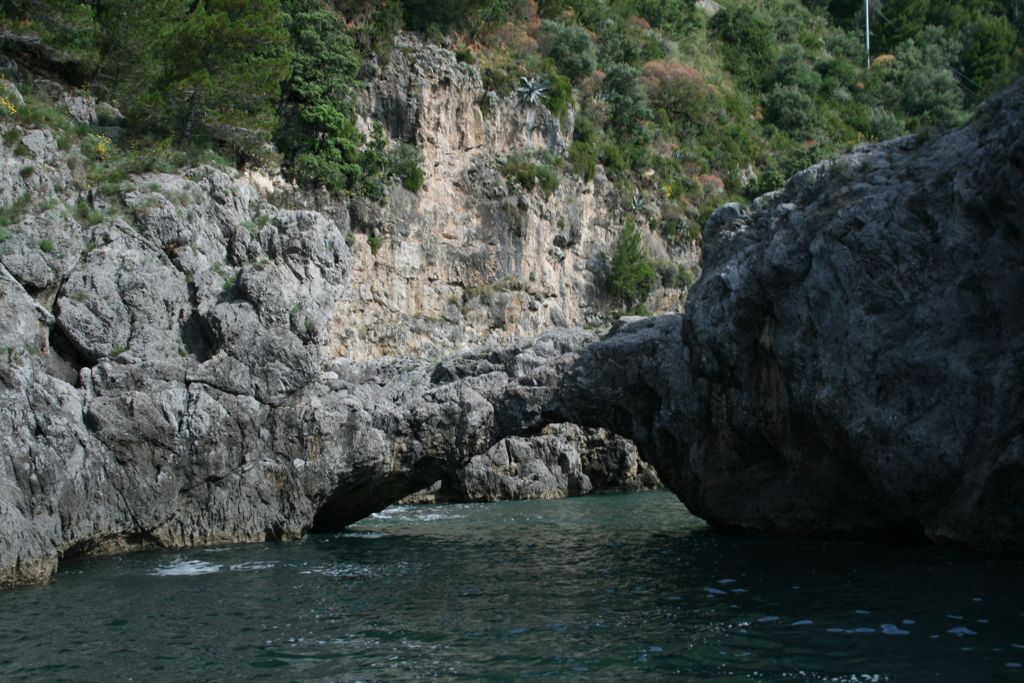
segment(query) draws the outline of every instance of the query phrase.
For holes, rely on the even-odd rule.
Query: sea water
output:
[[[289,543],[141,553],[65,564],[53,585],[0,592],[0,681],[271,681],[518,680],[545,678],[577,680],[1024,681],[1024,561],[930,547],[714,534],[667,492],[471,505],[392,507],[339,533]]]

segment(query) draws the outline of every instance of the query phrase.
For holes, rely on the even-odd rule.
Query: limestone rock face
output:
[[[780,194],[760,199],[750,211],[723,210],[706,226],[705,275],[690,301],[686,324],[694,386],[701,409],[698,440],[681,477],[681,492],[697,513],[733,526],[800,532],[818,530],[890,535],[920,535],[985,548],[1024,548],[1024,350],[1024,93],[1020,84],[988,104],[971,125],[920,145],[909,138],[868,148],[797,174]]]
[[[351,258],[340,227],[320,212],[280,209],[265,202],[253,184],[213,168],[200,167],[179,175],[148,174],[125,181],[114,199],[78,197],[66,186],[54,206],[32,197],[0,246],[0,342],[0,585],[46,580],[62,557],[150,546],[178,547],[228,542],[294,538],[313,529],[339,529],[460,468],[503,436],[538,432],[559,379],[594,336],[569,329],[505,350],[453,358],[443,364],[387,359],[364,363],[324,357],[327,328],[350,273]],[[69,170],[60,156],[40,161],[34,175],[49,187],[58,188]],[[94,226],[61,209],[75,201],[89,202],[101,221]]]
[[[533,437],[509,437],[500,441],[483,454],[476,456],[461,470],[447,475],[432,486],[406,499],[408,503],[488,502],[501,500],[554,499],[600,492],[638,491],[660,488],[661,483],[652,467],[639,459],[635,445],[626,439],[615,436],[602,429],[584,429],[572,424],[552,424],[544,428],[541,435]]]
[[[584,182],[570,173],[560,173],[560,186],[548,197],[538,188],[528,192],[501,171],[502,162],[512,156],[529,157],[548,168],[567,155],[573,132],[572,112],[560,120],[544,108],[525,104],[514,94],[501,98],[485,91],[477,67],[458,62],[452,52],[407,35],[400,35],[389,63],[367,73],[368,89],[362,104],[362,129],[369,135],[374,121],[382,122],[388,139],[417,145],[424,155],[425,186],[415,195],[395,185],[383,207],[364,199],[334,210],[353,226],[353,283],[338,304],[330,331],[330,355],[363,360],[388,355],[434,357],[487,344],[508,344],[558,326],[603,326],[618,306],[603,293],[610,258],[632,198],[622,198],[600,168],[592,181]],[[670,249],[653,233],[652,252],[690,265],[696,273],[700,253],[693,244]],[[659,292],[647,304],[656,311],[681,311],[683,292],[672,289]],[[370,248],[367,235],[380,240],[380,247]]]
[[[543,489],[592,488],[602,467],[565,457],[567,433],[542,431],[548,423],[602,427],[632,439],[662,479],[695,512],[718,526],[786,532],[913,536],[995,550],[1024,550],[1024,89],[1019,85],[992,101],[972,125],[923,143],[901,140],[856,151],[796,175],[782,192],[718,211],[706,227],[705,271],[687,303],[687,314],[630,321],[602,340],[580,329],[557,329],[530,341],[447,355],[442,360],[338,357],[342,311],[354,291],[369,292],[350,324],[384,348],[416,349],[415,337],[395,337],[412,281],[424,292],[424,311],[436,289],[410,275],[359,278],[365,255],[346,247],[346,222],[367,207],[342,214],[282,207],[267,202],[257,184],[205,165],[176,175],[148,174],[127,179],[112,196],[77,190],[69,161],[76,150],[60,151],[48,132],[0,125],[0,202],[8,209],[0,242],[0,586],[46,580],[63,556],[147,547],[293,538],[311,530],[336,530],[470,465],[476,455],[507,471],[485,485],[532,492],[530,481],[551,477]],[[425,272],[492,276],[488,250],[475,255],[463,237],[446,244],[440,219],[437,257],[423,258]],[[411,109],[420,117],[397,120],[396,131],[430,116],[429,97]],[[453,316],[430,333],[471,327],[471,317]],[[393,252],[421,239],[408,257],[430,253],[420,237],[392,243]],[[521,254],[497,232],[494,254]],[[536,446],[501,439],[540,435]]]

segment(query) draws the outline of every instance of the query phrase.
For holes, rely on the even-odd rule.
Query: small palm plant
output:
[[[520,84],[516,90],[521,102],[525,104],[534,105],[540,104],[547,91],[547,84],[545,80],[542,76],[524,76],[520,78]]]
[[[633,213],[638,215],[646,212],[647,208],[647,200],[642,196],[638,194],[633,195],[631,208]]]

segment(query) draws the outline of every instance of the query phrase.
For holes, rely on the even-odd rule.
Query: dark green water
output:
[[[1024,681],[1024,561],[975,556],[934,548],[712,535],[667,492],[543,502],[393,508],[338,535],[316,537],[300,543],[139,554],[67,565],[55,585],[0,593],[0,681],[335,680],[518,680],[547,677],[596,680]]]

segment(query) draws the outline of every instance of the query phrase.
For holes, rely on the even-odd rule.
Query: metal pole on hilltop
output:
[[[869,70],[871,65],[870,50],[870,17],[871,11],[870,4],[870,0],[865,0],[865,34],[866,56],[866,65]]]

